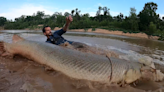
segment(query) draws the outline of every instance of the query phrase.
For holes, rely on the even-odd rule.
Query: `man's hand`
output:
[[[66,16],[66,23],[63,28],[64,31],[67,31],[68,27],[69,29],[69,25],[73,20],[73,19],[70,14],[67,18]]]
[[[66,23],[68,23],[68,24],[72,22],[73,20],[73,19],[70,14],[67,18],[66,16]]]

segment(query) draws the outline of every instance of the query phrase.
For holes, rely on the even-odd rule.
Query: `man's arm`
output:
[[[60,36],[66,32],[67,31],[65,31],[62,29],[55,31],[53,35],[58,34]]]
[[[68,17],[66,17],[66,23],[63,27],[63,28],[59,30],[54,32],[54,34],[56,34],[60,35],[60,36],[66,32],[70,24],[73,20],[73,17],[72,19],[71,15]]]
[[[66,30],[68,29],[70,24],[73,20],[73,19],[70,14],[69,17],[66,17],[66,23],[63,28],[64,31],[68,31]]]

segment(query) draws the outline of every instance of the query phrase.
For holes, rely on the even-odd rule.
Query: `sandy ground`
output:
[[[93,32],[91,28],[87,30],[87,32],[100,33],[108,34],[121,35],[125,36],[134,37],[144,38],[148,39],[148,35],[147,35],[144,33],[124,33],[121,31],[115,31],[103,29],[96,28],[95,32],[94,30]],[[83,29],[72,29],[68,31],[81,32],[85,32],[85,30]],[[151,36],[150,39],[152,39],[156,40],[160,37],[155,36]],[[54,30],[58,30],[62,28],[57,27],[56,26]]]

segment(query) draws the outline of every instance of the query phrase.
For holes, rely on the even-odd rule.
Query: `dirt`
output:
[[[129,85],[122,87],[115,85],[108,85],[96,83],[93,83],[80,80],[74,80],[60,73],[53,70],[50,71],[46,70],[45,71],[45,66],[38,64],[32,61],[27,59],[20,56],[16,56],[13,58],[8,58],[0,57],[0,92],[145,92],[144,90],[148,91],[151,90],[155,91],[162,90],[161,87],[163,87],[164,83],[160,82],[142,81],[139,82],[137,86]],[[161,92],[163,91],[158,91]]]

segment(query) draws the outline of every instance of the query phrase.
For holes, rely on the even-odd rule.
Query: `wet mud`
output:
[[[12,58],[6,57],[0,57],[0,92],[146,92],[144,91],[153,92],[163,92],[164,82],[155,82],[147,80],[140,80],[135,86],[132,84],[121,87],[117,85],[112,85],[96,83],[91,82],[82,80],[75,80],[68,77],[52,69],[45,66],[39,64],[31,60],[30,60],[18,55],[17,55]]]

